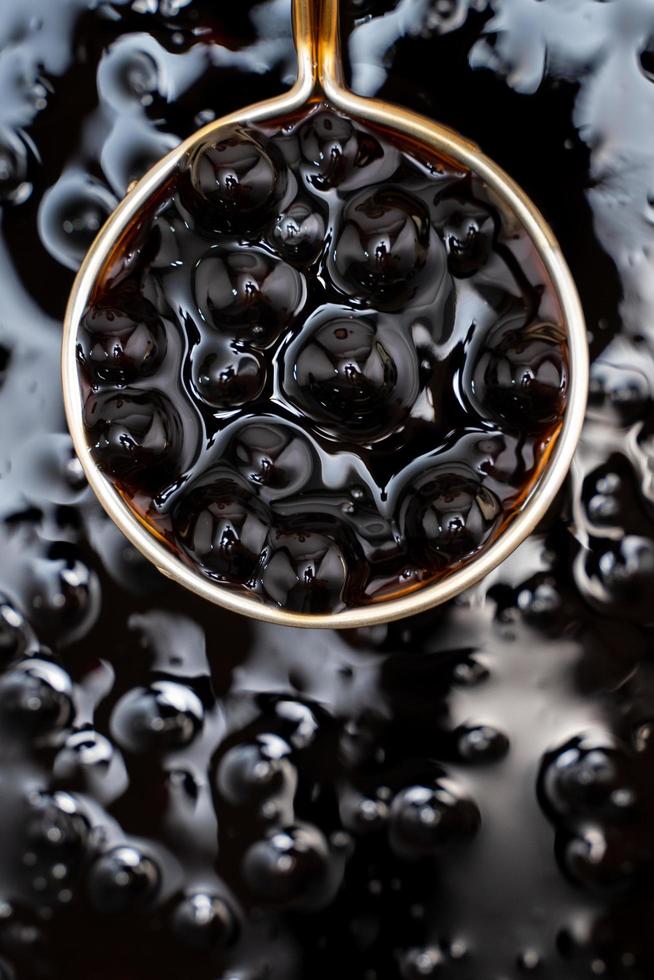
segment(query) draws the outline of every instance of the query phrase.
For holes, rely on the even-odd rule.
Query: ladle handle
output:
[[[294,40],[298,61],[298,81],[303,82],[310,78],[316,90],[328,98],[334,90],[344,90],[345,86],[340,44],[339,12],[340,0],[293,0],[293,22]]]

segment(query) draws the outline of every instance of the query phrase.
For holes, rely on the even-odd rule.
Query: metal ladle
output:
[[[196,132],[152,167],[120,203],[97,236],[76,277],[65,318],[62,361],[65,410],[74,445],[90,485],[106,511],[131,543],[165,575],[211,602],[252,618],[294,627],[354,628],[387,622],[425,611],[448,600],[476,583],[510,555],[542,519],[566,476],[579,437],[585,410],[588,381],[588,356],[585,323],[575,286],[558,244],[543,217],[518,185],[475,145],[444,126],[422,116],[376,99],[361,98],[346,88],[340,54],[339,0],[293,0],[294,35],[298,65],[297,81],[287,93],[223,117]],[[186,564],[143,524],[92,459],[83,423],[83,404],[76,357],[77,330],[101,272],[125,230],[195,145],[230,125],[258,123],[296,113],[299,109],[322,102],[355,118],[388,128],[480,177],[501,208],[512,216],[529,236],[549,276],[561,308],[568,348],[569,389],[562,424],[553,448],[535,484],[518,513],[491,544],[476,557],[439,580],[403,595],[330,614],[303,614],[272,606],[209,580],[198,570]]]

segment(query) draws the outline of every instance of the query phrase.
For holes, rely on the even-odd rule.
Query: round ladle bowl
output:
[[[287,93],[225,116],[196,132],[154,165],[123,199],[99,233],[76,276],[65,318],[62,363],[65,409],[73,443],[88,480],[103,508],[133,545],[165,575],[205,599],[250,618],[295,627],[356,628],[399,619],[433,608],[474,585],[508,557],[539,523],[561,487],[570,465],[583,423],[588,385],[588,356],[585,323],[575,286],[558,244],[542,215],[515,182],[473,144],[448,128],[419,115],[378,100],[359,97],[347,89],[343,79],[339,32],[339,0],[293,0],[294,33],[298,64],[297,81]],[[228,126],[275,120],[322,101],[350,116],[382,126],[427,147],[437,155],[482,179],[501,207],[509,211],[528,234],[550,278],[562,312],[568,348],[569,387],[563,419],[558,436],[536,482],[521,507],[494,542],[467,563],[437,581],[402,595],[329,614],[303,614],[276,607],[213,582],[174,554],[139,519],[92,459],[83,423],[83,408],[76,353],[77,329],[104,266],[124,231],[194,146]]]

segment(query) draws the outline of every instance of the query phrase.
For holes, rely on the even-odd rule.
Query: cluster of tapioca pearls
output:
[[[162,390],[152,390],[170,347],[165,311],[181,291],[190,296],[200,341],[191,356],[191,382],[186,392],[217,429],[233,422],[235,411],[265,416],[238,441],[244,480],[227,459],[207,470],[178,500],[173,533],[187,554],[213,575],[243,584],[257,578],[260,555],[283,551],[263,588],[272,600],[285,604],[290,586],[311,566],[314,580],[326,573],[328,594],[341,594],[355,554],[370,553],[370,543],[337,544],[324,529],[335,522],[325,513],[314,526],[300,527],[303,507],[299,497],[292,533],[283,526],[280,540],[267,539],[274,522],[266,507],[274,497],[290,499],[319,478],[321,453],[346,446],[358,454],[402,432],[423,391],[433,382],[434,346],[449,331],[451,277],[466,281],[489,262],[498,232],[498,216],[475,200],[460,173],[444,183],[461,185],[453,197],[443,196],[443,172],[422,170],[396,147],[332,112],[321,112],[270,140],[257,131],[238,129],[196,149],[173,182],[146,235],[139,240],[137,260],[102,292],[80,326],[80,356],[93,391],[86,403],[86,422],[95,457],[105,471],[134,493],[155,494],[180,478],[181,446],[187,434],[180,413]],[[465,425],[492,425],[521,433],[536,441],[562,417],[567,381],[561,329],[538,321],[517,301],[503,307],[486,334],[475,342]],[[461,560],[479,549],[501,522],[503,504],[463,457],[455,463],[419,477],[402,533],[429,545],[417,563],[443,565]],[[410,311],[427,311],[427,349],[420,354],[405,315]],[[397,535],[370,511],[359,524],[375,525],[391,552]],[[449,426],[431,406],[434,439]],[[429,200],[441,197],[438,234]],[[309,547],[298,547],[295,531],[312,537]],[[402,575],[408,557],[397,554],[395,574]],[[331,220],[336,229],[335,248],[326,230]],[[302,425],[288,425],[289,414]]]

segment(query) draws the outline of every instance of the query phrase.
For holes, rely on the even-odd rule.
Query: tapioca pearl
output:
[[[39,209],[38,222],[39,235],[46,249],[61,264],[76,271],[101,228],[116,206],[117,200],[112,192],[101,181],[82,173],[65,174],[44,196]]]
[[[20,662],[0,678],[0,727],[14,736],[36,738],[64,731],[74,720],[73,687],[70,677],[60,666],[51,661],[36,656]]]
[[[194,272],[194,294],[198,309],[206,323],[220,330],[226,330],[240,340],[246,340],[257,346],[265,347],[276,340],[281,332],[288,326],[303,304],[306,290],[304,279],[299,272],[286,263],[254,248],[222,248],[208,253],[198,263]]]
[[[188,746],[200,733],[204,722],[204,710],[201,700],[190,687],[171,681],[156,681],[146,688],[137,688],[127,693],[114,707],[110,721],[112,736],[122,749],[135,753],[142,753],[175,750]]]
[[[618,826],[584,825],[577,836],[557,835],[556,853],[562,872],[583,888],[599,893],[619,893],[630,888],[637,879],[647,874],[654,855],[651,844],[631,828],[623,828]]]
[[[126,389],[121,391],[91,394],[84,405],[84,417],[88,439],[95,462],[109,476],[144,489],[158,489],[177,479],[184,437],[181,418],[170,400],[160,392]]]
[[[328,841],[317,827],[305,823],[274,831],[269,836],[251,845],[245,855],[243,863],[243,876],[250,889],[260,900],[277,905],[309,909],[322,906],[330,891],[330,869],[331,859]]]
[[[227,452],[234,466],[260,493],[264,500],[273,500],[299,492],[311,479],[316,465],[315,452],[307,439],[299,430],[280,421],[260,417],[241,426],[231,441]]]
[[[84,561],[81,553],[76,545],[63,541],[49,544],[45,552],[33,561],[28,593],[32,621],[36,630],[62,643],[70,643],[80,639],[90,631],[100,614],[101,602],[101,586],[97,573]]]
[[[92,383],[109,383],[117,385],[125,385],[153,374],[163,362],[167,349],[166,327],[153,306],[141,297],[135,284],[129,283],[102,297],[102,303],[90,306],[81,322],[78,335],[78,357],[89,372]]]
[[[544,757],[539,780],[539,793],[545,809],[559,818],[572,819],[621,819],[633,812],[638,800],[634,766],[624,746],[608,735],[603,737],[589,733],[572,738]]]
[[[273,797],[292,797],[297,783],[297,773],[290,759],[290,747],[281,737],[271,734],[259,735],[254,741],[236,745],[229,749],[222,758],[217,768],[216,783],[219,795],[231,805],[252,807],[263,803]]]
[[[237,126],[209,142],[202,142],[191,153],[186,166],[188,178],[188,191],[183,194],[183,200],[200,226],[218,231],[236,230],[260,225],[282,200],[288,181],[286,164],[274,145],[260,136]]]
[[[435,567],[442,567],[459,562],[475,554],[489,540],[496,529],[502,513],[502,507],[496,495],[482,483],[478,475],[463,466],[449,468],[446,463],[421,475],[407,491],[401,509],[401,525],[410,553],[423,556]]]
[[[199,952],[206,952],[223,949],[232,944],[238,934],[238,926],[235,914],[232,908],[222,896],[206,891],[198,891],[187,895],[176,905],[172,914],[171,923],[174,936],[182,945]]]
[[[561,328],[552,323],[536,322],[517,327],[514,316],[501,321],[492,328],[480,346],[471,374],[473,396],[484,414],[502,421],[522,431],[532,431],[557,422],[562,418],[568,389],[568,369],[564,353],[565,340]]]
[[[298,339],[285,350],[283,388],[288,398],[307,416],[328,432],[357,442],[383,438],[407,420],[419,392],[419,370],[416,352],[410,335],[390,318],[344,314],[331,317],[320,310],[313,322],[306,324]]]
[[[325,246],[325,222],[323,217],[310,202],[298,199],[277,217],[272,230],[271,239],[273,244],[285,260],[303,265],[309,265],[317,260]]]
[[[193,359],[193,380],[195,388],[202,401],[211,407],[223,411],[231,411],[240,407],[253,404],[262,394],[266,385],[267,373],[266,363],[262,354],[254,349],[245,349],[237,343],[217,343],[203,346],[202,353]]]
[[[441,200],[438,204],[435,219],[444,243],[447,254],[448,267],[452,275],[460,279],[472,277],[485,266],[493,253],[497,227],[497,219],[481,202],[469,201],[453,197]]]
[[[91,830],[88,818],[82,813],[75,797],[65,792],[46,793],[34,792],[26,799],[22,822],[22,875],[33,894],[40,902],[57,902],[57,895],[76,890],[83,865],[89,854]]]
[[[8,597],[0,593],[0,668],[4,667],[27,654],[36,647],[37,643],[33,629],[20,610]]]
[[[505,733],[493,726],[485,724],[479,725],[472,724],[459,727],[454,732],[458,756],[467,762],[482,764],[496,762],[504,758],[508,752],[510,745],[509,740]]]
[[[351,199],[343,211],[343,225],[336,244],[334,265],[340,279],[339,284],[348,292],[361,293],[369,297],[381,308],[394,308],[408,303],[413,299],[423,279],[427,274],[436,279],[443,275],[445,260],[442,246],[431,229],[428,211],[424,203],[399,187],[391,186],[367,190]]]
[[[183,552],[209,576],[222,580],[244,584],[257,577],[270,524],[270,516],[266,507],[249,488],[243,486],[234,479],[218,475],[214,481],[207,478],[206,484],[192,489],[181,500],[173,513],[173,526],[176,539]]]
[[[291,747],[297,750],[304,750],[314,745],[321,732],[321,724],[327,717],[319,706],[283,696],[274,696],[270,705],[275,722],[280,728],[281,737],[285,739]]]
[[[0,127],[0,205],[20,205],[30,197],[32,190],[32,185],[29,179],[30,161],[30,155],[26,143],[16,131],[7,127]]]
[[[476,804],[458,793],[449,781],[437,781],[431,785],[414,785],[401,790],[393,799],[390,807],[388,833],[391,846],[398,855],[415,858],[438,852],[441,848],[472,838],[479,828],[481,818]]]
[[[309,531],[285,531],[274,530],[269,537],[269,550],[270,554],[262,573],[263,588],[271,601],[289,611],[307,613],[323,613],[344,607],[344,594],[348,580],[348,564],[339,543],[326,535]]]
[[[135,846],[121,845],[98,857],[89,870],[86,883],[89,900],[94,909],[101,914],[130,914],[145,910],[153,904],[157,897],[160,887],[161,873],[155,861]]]
[[[599,541],[586,553],[582,574],[581,567],[574,570],[583,594],[592,602],[617,615],[634,617],[638,622],[647,623],[654,622],[654,614],[651,607],[651,591],[654,586],[654,543],[651,539],[637,535],[626,535],[619,541]]]
[[[302,127],[299,135],[301,151],[307,168],[307,178],[311,186],[319,192],[327,192],[335,188],[345,189],[349,187],[362,185],[375,167],[379,166],[384,156],[384,149],[375,136],[356,127],[350,120],[331,111],[322,111],[311,117]]]

